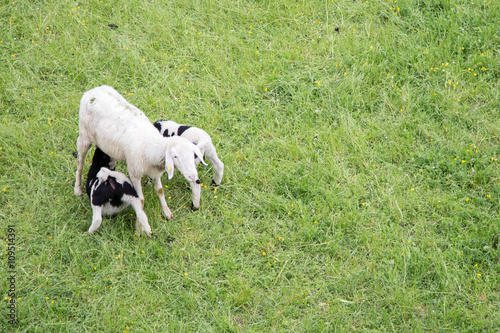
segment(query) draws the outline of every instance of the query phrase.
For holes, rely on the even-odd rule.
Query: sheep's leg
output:
[[[206,155],[207,158],[213,166],[214,170],[214,177],[212,183],[214,185],[220,185],[223,176],[224,166],[223,162],[219,159],[215,150],[216,149],[209,149],[211,150],[207,150]]]
[[[173,215],[169,208],[167,204],[164,196],[164,192],[160,177],[159,177],[155,179],[154,180],[154,188],[159,198],[163,213],[167,219],[167,220],[171,220],[173,216]]]
[[[199,208],[200,201],[201,189],[200,181],[198,180],[196,181],[190,182],[192,193],[192,210],[198,210]]]
[[[135,199],[131,201],[131,205],[135,211],[137,217],[136,222],[136,230],[139,236],[141,233],[141,231],[144,231],[148,237],[151,237],[151,228],[148,222],[147,216],[143,210],[141,202],[137,198],[133,198]]]
[[[115,159],[111,157],[110,158],[109,169],[113,171],[115,170],[116,164],[116,159]]]
[[[91,145],[90,141],[80,135],[77,140],[77,148],[78,152],[77,161],[77,167],[75,184],[74,189],[74,193],[78,196],[82,195],[81,180],[82,176],[82,172],[86,155]]]
[[[144,206],[144,198],[142,190],[141,177],[137,177],[132,174],[131,175],[130,168],[128,168],[129,175],[133,186],[137,193],[138,197],[140,200],[142,207]]]
[[[92,223],[89,229],[88,228],[88,233],[91,234],[96,230],[98,229],[101,224],[102,220],[102,206],[96,206],[92,205],[93,214],[93,218]]]

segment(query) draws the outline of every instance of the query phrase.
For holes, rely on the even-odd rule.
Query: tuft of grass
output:
[[[1,243],[0,262],[0,332],[266,331],[444,331],[461,332],[496,331],[500,329],[499,258],[500,223],[498,215],[500,198],[499,151],[499,5],[493,1],[392,0],[346,1],[176,1],[168,3],[138,0],[116,3],[95,0],[28,2],[15,0],[0,5],[0,197]],[[210,133],[226,169],[220,187],[203,186],[200,211],[190,211],[190,187],[180,175],[164,182],[167,201],[175,216],[171,222],[163,219],[153,185],[144,178],[145,209],[154,233],[151,239],[134,235],[135,217],[132,210],[105,219],[95,235],[85,234],[93,216],[88,198],[73,195],[79,100],[85,91],[103,84],[112,85],[152,120],[169,119],[201,127]],[[8,323],[9,285],[9,224],[15,228],[15,297],[18,325]],[[200,180],[210,185],[213,168],[199,166]],[[119,162],[118,169],[125,172],[127,166]]]

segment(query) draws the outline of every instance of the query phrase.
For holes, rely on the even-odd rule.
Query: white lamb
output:
[[[170,120],[159,120],[154,123],[154,125],[163,136],[170,137],[180,136],[189,140],[193,143],[198,146],[203,155],[201,158],[196,158],[196,164],[202,162],[205,156],[212,164],[214,169],[214,177],[211,183],[216,186],[220,184],[223,176],[224,165],[222,161],[218,158],[216,150],[208,133],[199,128],[182,125]],[[196,192],[198,188],[192,188],[192,196],[193,210],[197,210],[199,208],[200,196],[200,192]]]
[[[154,182],[154,187],[160,201],[163,213],[168,220],[172,219],[172,214],[165,200],[163,188],[161,182],[161,175],[166,171],[170,180],[173,176],[175,167],[179,170],[191,184],[192,187],[201,187],[193,156],[203,157],[199,148],[188,140],[180,137],[166,138],[161,135],[142,111],[125,100],[116,90],[109,86],[101,86],[88,91],[83,96],[80,103],[79,124],[79,136],[77,140],[77,146],[78,152],[76,178],[74,190],[76,195],[81,195],[81,176],[86,154],[92,143],[100,148],[114,160],[126,161],[130,178],[141,202],[144,206],[144,199],[141,182],[142,176],[146,175],[152,178]]]

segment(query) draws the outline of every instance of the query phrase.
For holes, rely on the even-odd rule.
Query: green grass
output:
[[[16,289],[18,326],[7,323],[8,289],[7,254],[0,252],[0,332],[320,332],[373,331],[492,332],[500,330],[500,226],[499,103],[500,81],[500,5],[494,1],[397,0],[341,1],[129,1],[122,3],[103,1],[10,1],[0,4],[0,238],[7,247],[7,224],[16,225]],[[94,235],[85,234],[93,217],[88,198],[73,195],[79,100],[85,91],[103,84],[112,85],[152,120],[167,119],[202,127],[211,135],[226,169],[221,187],[203,189],[200,211],[191,213],[189,184],[178,174],[170,181],[164,178],[167,201],[175,216],[171,222],[164,219],[151,183],[144,179],[145,209],[155,236],[151,239],[134,235],[135,219],[131,211],[106,219]],[[213,168],[200,166],[200,179],[210,184]]]

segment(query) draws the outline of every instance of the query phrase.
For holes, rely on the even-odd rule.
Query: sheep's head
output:
[[[193,182],[193,181],[199,183],[198,173],[196,168],[195,159],[199,158],[205,166],[206,164],[203,160],[203,155],[197,146],[188,140],[180,137],[169,138],[170,144],[166,152],[165,159],[165,169],[170,180],[173,176],[176,167],[184,176],[188,181]]]

